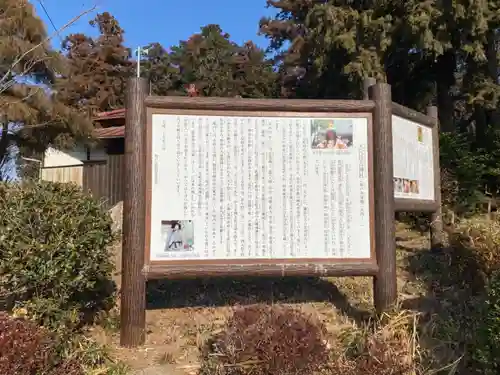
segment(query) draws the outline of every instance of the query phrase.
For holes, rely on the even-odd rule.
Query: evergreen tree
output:
[[[162,96],[171,95],[181,95],[184,93],[175,89],[179,87],[180,73],[179,68],[172,63],[172,60],[170,55],[160,43],[152,43],[145,48],[145,54],[141,58],[141,75],[147,79],[151,86],[151,94]]]
[[[201,28],[201,32],[193,35],[186,41],[181,41],[179,45],[172,48],[171,58],[174,64],[179,66],[181,77],[181,85],[186,85],[193,82],[203,96],[217,96],[221,97],[234,96],[238,94],[231,80],[232,76],[232,69],[231,65],[238,46],[230,40],[229,34],[223,32],[219,25],[208,25]]]
[[[273,69],[272,62],[266,59],[264,52],[250,42],[240,46],[230,40],[230,36],[217,25],[208,25],[201,28],[200,33],[194,34],[187,41],[182,41],[176,46],[172,47],[170,53],[156,43],[149,46],[149,51],[141,67],[152,84],[152,92],[159,95],[193,95],[188,93],[190,87],[196,89],[196,95],[208,96],[231,97],[237,96],[248,97],[265,97],[276,96],[277,90],[277,77]]]
[[[304,97],[359,97],[362,79],[369,76],[388,81],[393,87],[393,96],[400,103],[421,109],[434,99],[440,107],[443,130],[447,131],[454,130],[453,122],[455,95],[457,88],[457,72],[469,70],[477,83],[478,72],[471,62],[484,62],[489,50],[491,57],[495,56],[487,41],[490,31],[498,28],[498,2],[474,2],[472,11],[467,9],[468,2],[456,0],[449,6],[442,2],[400,1],[348,1],[268,0],[269,5],[278,10],[278,16],[261,20],[261,32],[270,38],[272,49],[281,53],[282,70],[293,94]],[[496,88],[486,84],[491,99]]]
[[[123,45],[124,39],[124,31],[116,20],[108,11],[96,16],[90,23],[99,30],[99,36],[94,39],[82,34],[73,34],[68,36],[63,43],[63,50],[68,61],[69,71],[58,83],[58,88],[67,104],[81,111],[93,114],[97,112],[110,110],[123,107],[125,103],[126,80],[133,72],[132,62],[130,58],[130,50]]]
[[[261,49],[251,42],[247,42],[243,46],[238,48],[232,60],[232,82],[236,88],[239,97],[258,98],[275,97],[279,96],[279,91],[278,78],[271,60],[266,59],[265,52]]]
[[[88,110],[96,105],[95,99],[99,90],[100,86],[95,83],[95,70],[99,63],[95,49],[95,44],[93,39],[83,34],[79,33],[70,35],[63,41],[62,48],[66,55],[66,60],[68,65],[67,74],[61,77],[57,83],[58,91],[63,98],[66,104],[80,111],[93,112]]]

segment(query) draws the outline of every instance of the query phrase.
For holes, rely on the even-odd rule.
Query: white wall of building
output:
[[[82,146],[76,146],[73,150],[69,151],[63,151],[50,147],[46,151],[44,157],[43,167],[60,167],[82,165],[84,161],[98,161],[107,160],[107,155],[104,148],[96,148],[90,150],[90,158],[88,158],[87,149]]]

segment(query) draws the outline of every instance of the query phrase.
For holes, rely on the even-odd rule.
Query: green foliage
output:
[[[469,250],[469,258],[473,260],[464,265],[462,256],[463,271],[457,276],[463,280],[467,280],[467,285],[474,287],[477,297],[470,302],[475,304],[470,310],[469,320],[473,322],[469,328],[471,332],[468,343],[468,349],[471,354],[469,368],[477,374],[486,375],[498,374],[500,369],[500,221],[476,220],[467,221],[461,225],[459,241],[454,241],[455,248]],[[460,329],[460,325],[456,323],[456,329]]]
[[[483,152],[473,150],[471,146],[470,138],[468,134],[442,133],[440,137],[440,153],[443,179],[442,186],[444,197],[444,203],[451,209],[456,212],[475,211],[483,195],[479,193],[484,189],[486,169],[486,164],[489,160],[489,155]]]
[[[493,275],[490,280],[487,290],[486,306],[483,312],[483,317],[477,335],[477,341],[472,353],[472,357],[479,369],[479,373],[486,375],[495,375],[499,373],[500,369],[500,272],[496,271]]]
[[[278,80],[271,61],[266,58],[264,51],[251,42],[239,45],[230,40],[229,34],[223,32],[219,25],[210,24],[201,28],[200,32],[191,36],[188,40],[182,41],[168,52],[158,43],[154,43],[148,46],[148,51],[144,57],[142,68],[145,76],[150,80],[153,92],[158,95],[185,95],[187,86],[193,83],[201,96],[233,97],[237,96],[254,98],[273,97],[278,95]]]
[[[0,285],[0,293],[6,296],[8,307],[15,305],[26,308],[28,315],[40,323],[53,329],[77,328],[80,324],[92,318],[94,313],[112,306],[114,288],[110,280],[113,267],[108,248],[114,239],[111,228],[111,219],[100,204],[84,193],[76,185],[44,182],[30,182],[22,184],[0,184]]]

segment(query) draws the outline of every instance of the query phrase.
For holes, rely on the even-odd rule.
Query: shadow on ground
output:
[[[209,307],[243,305],[247,305],[259,303],[292,303],[321,302],[330,303],[337,309],[358,321],[364,321],[370,317],[370,313],[352,306],[345,295],[332,283],[324,279],[299,277],[269,278],[255,277],[235,278],[214,278],[190,280],[156,280],[148,282],[147,295],[147,309],[179,308],[184,307]]]

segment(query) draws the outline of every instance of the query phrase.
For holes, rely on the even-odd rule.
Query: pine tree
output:
[[[69,146],[75,138],[87,138],[92,125],[89,120],[76,114],[59,101],[59,95],[50,89],[58,74],[64,73],[64,63],[59,54],[51,49],[44,24],[36,14],[32,5],[26,0],[0,0],[0,151],[0,168],[18,157],[18,152],[25,155],[42,152],[50,143],[62,147]],[[12,170],[9,175],[14,175]]]

